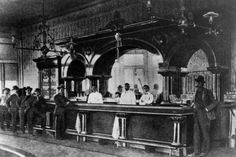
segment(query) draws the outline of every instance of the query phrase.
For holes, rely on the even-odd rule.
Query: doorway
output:
[[[132,90],[136,84],[137,85],[140,92],[142,92],[142,86],[145,84],[149,85],[151,91],[153,88],[154,83],[159,85],[159,92],[162,92],[162,83],[163,79],[161,75],[159,73],[158,75],[159,67],[159,63],[163,63],[163,57],[159,54],[154,54],[144,49],[131,49],[133,50],[129,50],[123,55],[118,59],[118,61],[113,64],[111,72],[111,76],[112,76],[108,83],[108,91],[112,93],[113,95],[116,91],[118,86],[120,85],[124,86],[124,83],[129,83]]]

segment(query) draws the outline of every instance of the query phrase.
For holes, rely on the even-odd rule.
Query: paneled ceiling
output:
[[[31,24],[41,21],[42,13],[42,8],[43,0],[0,0],[0,26],[15,27],[20,27]],[[75,11],[80,10],[85,7],[90,5],[97,4],[107,1],[111,1],[109,0],[44,0],[45,8],[45,14],[47,18],[50,18],[66,14],[67,13]],[[235,3],[231,3],[231,2],[235,2],[236,0],[219,0],[217,1],[221,3],[224,2],[229,9],[227,10],[235,11],[234,7],[233,7]],[[198,0],[192,0],[190,3],[200,1]],[[172,0],[168,0],[171,2],[172,4]],[[147,0],[143,0],[144,2]],[[184,0],[187,1],[188,3],[188,0]]]
[[[0,26],[11,26],[18,27],[37,22],[42,16],[42,8],[43,0],[0,0]],[[81,8],[82,7],[91,3],[95,1],[97,2],[100,0],[44,0],[45,2],[45,15],[49,18],[62,15],[69,12],[74,11]]]

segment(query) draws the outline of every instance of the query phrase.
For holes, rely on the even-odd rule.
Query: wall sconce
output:
[[[210,27],[209,27],[207,32],[204,34],[212,35],[212,34],[216,36],[220,34],[221,31],[222,33],[222,29],[220,29],[219,25],[218,27],[214,27],[213,22],[214,22],[214,18],[218,18],[219,17],[219,13],[218,13],[211,11],[212,12],[208,12],[202,16],[205,18],[206,18],[210,19],[208,20]]]

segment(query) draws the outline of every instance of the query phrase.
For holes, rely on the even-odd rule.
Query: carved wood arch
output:
[[[116,58],[117,53],[116,52],[116,43],[115,41],[111,41],[98,50],[96,53],[101,54],[101,55],[95,63],[94,65],[93,74],[96,75],[100,75],[104,74],[105,75],[109,75],[111,74],[111,70]],[[125,54],[128,50],[137,48],[140,49],[144,49],[152,53],[162,55],[161,51],[155,46],[151,43],[141,39],[135,38],[126,38],[122,39],[122,41],[123,44],[121,48],[120,46],[120,52],[119,57]]]
[[[207,57],[209,64],[210,67],[214,67],[217,66],[217,61],[215,53],[212,48],[208,42],[202,39],[185,38],[181,40],[180,40],[174,45],[171,47],[168,53],[169,54],[167,58],[166,62],[168,66],[187,67],[188,61],[197,50],[202,49],[205,53]]]

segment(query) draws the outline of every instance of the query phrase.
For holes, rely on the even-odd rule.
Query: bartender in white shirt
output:
[[[91,93],[89,95],[87,103],[103,103],[103,98],[101,94],[101,93],[98,92],[96,87],[94,86],[92,86],[91,89]]]
[[[129,83],[125,83],[125,90],[126,91],[122,92],[120,99],[119,104],[136,105],[136,98],[134,92],[130,90],[130,86]],[[120,126],[119,117],[116,115],[114,120],[112,133],[112,137],[115,139],[121,138],[120,137],[120,128],[121,130]],[[115,141],[115,144],[118,146],[116,147],[120,146],[120,145],[119,141]]]
[[[130,86],[129,83],[125,83],[125,90],[126,91],[122,92],[120,99],[119,104],[123,104],[136,105],[136,98],[134,92],[130,90]]]
[[[143,88],[143,92],[144,92],[139,101],[139,105],[151,105],[154,99],[153,100],[153,95],[149,92],[149,88],[150,89],[148,85],[144,85]]]

